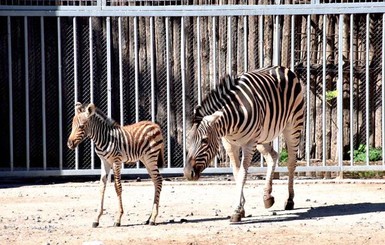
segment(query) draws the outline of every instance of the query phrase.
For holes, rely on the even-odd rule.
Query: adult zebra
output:
[[[243,192],[243,187],[246,181],[247,171],[255,151],[260,151],[268,165],[264,194],[264,204],[267,209],[275,203],[272,194],[272,179],[279,155],[271,146],[271,141],[282,133],[285,137],[288,154],[288,160],[287,164],[289,175],[288,189],[289,195],[284,208],[289,210],[294,208],[294,196],[293,181],[296,164],[296,155],[304,122],[303,110],[304,102],[301,84],[294,73],[287,68],[276,66],[264,68],[251,72],[244,73],[238,77],[234,77],[227,75],[223,78],[217,88],[211,91],[194,112],[193,124],[188,137],[188,147],[187,162],[183,172],[188,180],[198,180],[201,173],[209,164],[218,152],[221,137],[224,147],[233,167],[233,173],[237,187],[236,208],[234,213],[231,217],[231,222],[238,222],[245,214],[244,208],[245,200]],[[242,159],[240,162],[240,150],[242,150]]]
[[[111,169],[113,168],[115,188],[118,197],[119,207],[115,220],[114,226],[120,226],[123,213],[122,199],[121,172],[122,163],[134,162],[140,160],[145,166],[154,184],[155,192],[153,206],[151,215],[145,223],[147,224],[154,225],[158,214],[158,210],[160,194],[162,187],[162,178],[157,167],[162,167],[163,163],[164,142],[160,127],[156,124],[149,121],[142,121],[135,124],[125,126],[121,126],[113,120],[109,118],[93,104],[85,105],[77,102],[75,106],[75,114],[72,125],[72,131],[68,139],[67,145],[70,149],[74,149],[87,137],[91,138],[95,144],[95,151],[102,161],[100,182],[101,192],[101,200],[96,219],[93,223],[93,227],[99,226],[99,220],[103,212],[103,206],[107,177]]]

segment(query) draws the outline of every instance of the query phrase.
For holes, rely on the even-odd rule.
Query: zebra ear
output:
[[[93,103],[92,103],[88,105],[86,109],[87,115],[89,117],[93,115],[95,113],[96,107]]]
[[[218,111],[213,114],[208,116],[203,117],[205,118],[203,119],[206,120],[209,124],[210,125],[211,125],[218,121],[219,118],[223,116],[223,112],[222,111]]]
[[[193,112],[195,115],[198,111],[199,113],[199,111],[201,107],[200,105],[197,105],[194,110]]]
[[[82,104],[80,102],[76,102],[75,107],[75,114],[82,113],[80,112],[84,111]]]

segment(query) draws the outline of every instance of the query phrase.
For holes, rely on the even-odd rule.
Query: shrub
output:
[[[362,144],[360,144],[358,148],[358,149],[353,151],[353,157],[354,161],[359,162],[365,162],[366,160],[366,145]],[[370,147],[369,150],[369,161],[377,161],[382,160],[382,149],[380,148],[374,148]]]
[[[279,162],[283,163],[281,162],[287,162],[288,158],[288,154],[287,150],[283,148],[281,151],[279,161]]]

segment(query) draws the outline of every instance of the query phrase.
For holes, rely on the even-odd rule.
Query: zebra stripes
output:
[[[108,174],[112,167],[114,175],[115,189],[118,197],[119,205],[119,209],[115,218],[114,226],[120,226],[123,213],[122,199],[121,170],[122,163],[128,163],[140,160],[145,166],[154,184],[155,192],[153,206],[151,215],[145,223],[154,225],[158,214],[158,210],[160,194],[162,187],[162,178],[158,168],[163,166],[164,143],[160,127],[156,124],[149,121],[142,121],[135,124],[125,126],[121,126],[113,120],[109,118],[93,104],[85,105],[77,102],[75,106],[75,114],[72,125],[72,131],[68,139],[67,145],[70,149],[74,149],[87,137],[94,141],[95,145],[95,151],[102,161],[102,166],[100,182],[101,194],[101,201],[99,206],[98,215],[93,223],[93,227],[98,227],[100,218],[103,213],[103,208],[104,196]]]
[[[271,194],[272,190],[272,179],[278,159],[278,154],[269,143],[283,132],[288,152],[288,160],[287,164],[289,175],[289,195],[284,209],[294,209],[294,196],[293,181],[296,164],[296,155],[303,126],[304,117],[303,112],[304,102],[301,84],[294,73],[287,68],[276,66],[245,73],[237,77],[226,75],[216,89],[211,91],[194,112],[193,124],[187,140],[188,146],[187,162],[184,169],[185,177],[189,180],[198,180],[201,173],[209,164],[218,152],[221,138],[223,145],[230,160],[237,186],[238,194],[236,198],[235,211],[231,218],[232,222],[240,221],[244,214],[245,199],[243,193],[243,187],[246,181],[247,171],[255,151],[259,150],[266,160],[268,167],[264,193],[264,202],[266,209],[274,205],[274,198]],[[242,160],[240,160],[240,149],[242,153]]]

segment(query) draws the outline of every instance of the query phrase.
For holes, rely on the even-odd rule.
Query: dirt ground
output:
[[[165,182],[161,196],[160,212],[155,227],[140,224],[147,219],[151,210],[153,194],[152,182],[146,181],[138,182],[126,180],[123,186],[123,201],[125,210],[121,227],[112,227],[117,206],[115,191],[112,182],[107,186],[105,204],[106,210],[98,228],[91,228],[99,200],[98,180],[81,183],[73,182],[54,184],[14,185],[4,184],[0,185],[0,244],[84,244],[88,245],[111,244],[183,244],[187,245],[204,244],[371,244],[385,244],[385,180],[295,180],[295,210],[289,211],[283,210],[287,189],[286,180],[275,180],[273,191],[276,202],[274,206],[268,210],[264,209],[262,200],[263,180],[248,180],[245,189],[246,204],[245,208],[247,217],[240,224],[230,224],[228,218],[233,209],[235,190],[234,181],[218,180],[211,180],[192,182],[171,179]]]

